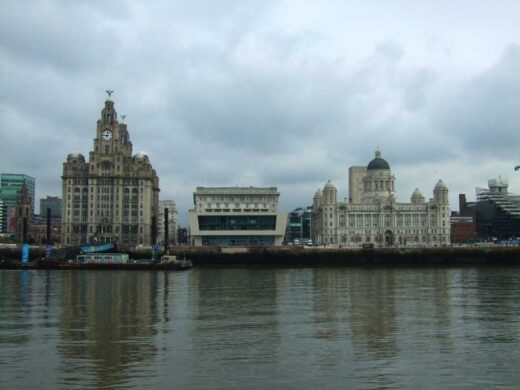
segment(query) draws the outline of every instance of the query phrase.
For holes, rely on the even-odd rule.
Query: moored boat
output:
[[[173,255],[166,254],[161,257],[160,263],[157,265],[164,267],[175,267],[180,270],[188,269],[192,267],[193,266],[192,261],[184,258],[185,259],[179,259],[174,255]]]
[[[20,261],[6,262],[0,262],[0,268],[23,269],[51,269],[74,270],[177,270],[177,271],[190,269],[193,265],[191,260],[183,259],[179,259],[174,255],[164,255],[159,259],[131,259],[127,253],[89,253],[78,255],[73,259],[61,261],[49,260],[41,259],[37,261],[28,263],[21,263]]]
[[[97,253],[95,254],[84,254],[76,256],[76,260],[70,260],[59,265],[58,269],[85,269],[108,270],[185,270],[192,267],[192,261],[184,259],[178,259],[173,255],[163,255],[160,260],[150,259],[130,259],[128,254],[124,253]]]

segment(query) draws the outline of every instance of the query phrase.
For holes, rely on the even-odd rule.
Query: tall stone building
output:
[[[364,190],[364,185],[363,181],[366,175],[367,171],[367,166],[353,166],[349,168],[349,181],[348,185],[349,193],[349,203],[359,203],[362,201]]]
[[[32,225],[33,211],[33,205],[34,199],[32,195],[28,186],[24,184],[21,188],[18,195],[17,199],[16,210],[16,242],[21,244],[28,243],[32,240],[30,233]]]
[[[159,180],[147,156],[142,153],[132,154],[132,145],[126,123],[118,121],[117,113],[114,108],[114,103],[109,96],[97,122],[94,144],[94,150],[89,152],[89,161],[81,154],[76,152],[69,154],[63,166],[62,185],[62,244],[67,246],[88,243],[117,241],[120,246],[151,245],[156,236],[159,190]]]

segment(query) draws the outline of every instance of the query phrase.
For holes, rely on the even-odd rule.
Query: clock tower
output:
[[[153,244],[155,224],[158,211],[159,180],[147,156],[141,152],[133,155],[132,146],[126,124],[119,121],[110,92],[97,122],[94,148],[90,151],[88,162],[81,153],[74,152],[69,154],[63,168],[62,184],[63,200],[62,244],[67,246],[87,243],[108,242],[117,241],[120,247]]]

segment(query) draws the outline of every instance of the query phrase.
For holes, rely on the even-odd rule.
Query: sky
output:
[[[330,179],[337,187],[339,201],[348,196],[348,167],[368,164],[378,146],[396,178],[397,200],[407,203],[416,187],[429,199],[439,178],[448,185],[452,210],[458,210],[458,193],[466,193],[469,200],[475,200],[475,187],[487,187],[487,180],[500,176],[509,180],[509,191],[520,194],[520,171],[513,171],[520,162],[520,2],[515,0],[333,1],[226,1],[133,1],[113,0],[37,1],[1,0],[0,5],[0,173],[25,173],[36,178],[36,198],[61,194],[62,164],[74,149],[88,156],[96,133],[96,124],[110,88],[118,115],[124,114],[135,152],[146,152],[160,179],[160,198],[176,200],[180,221],[184,224],[197,186],[276,186],[281,193],[279,209],[286,211],[311,204],[314,193]]]

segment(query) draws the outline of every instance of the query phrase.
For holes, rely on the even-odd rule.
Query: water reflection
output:
[[[71,272],[62,273],[62,311],[60,325],[60,341],[57,348],[63,358],[61,370],[64,384],[74,386],[78,378],[78,371],[84,384],[84,373],[90,373],[89,384],[94,387],[120,384],[125,382],[129,369],[143,369],[143,364],[152,361],[157,349],[152,339],[157,333],[155,326],[157,319],[157,303],[158,273],[138,272],[119,273],[115,272]]]
[[[396,279],[395,270],[357,270],[349,275],[349,288],[352,337],[354,343],[362,353],[366,352],[377,357],[383,357],[388,358],[394,356],[397,352],[394,334],[396,329],[396,318],[395,299]]]
[[[0,322],[0,347],[3,345],[21,345],[29,341],[28,335],[28,331],[32,326],[32,322],[23,320],[30,314],[31,308],[29,304],[31,295],[30,276],[31,271],[25,270],[20,271],[6,271],[0,272],[0,306],[3,311],[11,313],[9,318],[3,318]]]
[[[479,303],[479,310],[478,315],[475,319],[479,321],[481,328],[479,335],[483,343],[504,344],[510,344],[516,342],[520,337],[520,302],[518,298],[520,295],[520,286],[513,267],[506,272],[500,269],[490,269],[485,272],[480,270],[477,274],[474,292]]]
[[[191,310],[195,320],[191,334],[194,351],[200,351],[203,358],[203,351],[211,349],[221,362],[231,361],[238,363],[260,363],[266,359],[273,360],[273,353],[279,343],[277,312],[277,283],[275,275],[272,271],[253,269],[239,270],[209,269],[202,272],[193,273],[192,284],[196,285],[191,302]]]
[[[118,272],[0,271],[0,388],[12,389],[125,388],[202,388],[206,389],[253,388],[287,389],[384,388],[515,388],[520,382],[519,366],[520,332],[520,270],[500,268],[363,269],[359,268],[315,269],[194,269],[186,273],[148,272]]]
[[[334,340],[342,336],[342,332],[339,328],[343,321],[342,314],[345,310],[345,302],[348,297],[345,290],[344,279],[338,276],[338,269],[331,272],[325,272],[322,270],[316,270],[313,274],[313,284],[315,293],[313,298],[313,304],[315,331],[314,337],[326,340]]]

